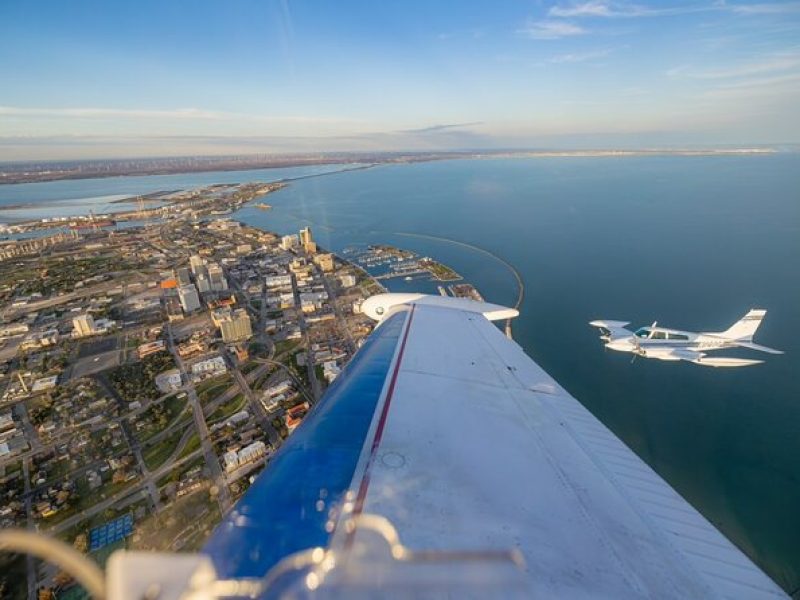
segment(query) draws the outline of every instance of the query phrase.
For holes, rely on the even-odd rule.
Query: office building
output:
[[[181,305],[185,313],[190,313],[200,309],[201,305],[197,289],[192,283],[179,288],[178,293]]]
[[[201,267],[205,266],[206,263],[204,258],[203,258],[198,255],[194,255],[190,257],[190,268],[193,274],[197,275],[198,272]]]
[[[312,254],[316,253],[317,247],[312,234],[310,227],[305,227],[300,231],[299,235],[301,244],[303,248],[307,253]]]
[[[180,286],[185,286],[191,284],[190,271],[187,267],[183,267],[176,270],[176,278]]]
[[[93,335],[95,332],[95,323],[93,317],[87,313],[74,318],[73,319],[74,334],[78,337]]]
[[[330,273],[334,271],[334,259],[333,254],[329,253],[319,254],[314,257],[314,262],[320,267],[322,271],[326,273]]]
[[[252,329],[250,319],[245,309],[238,309],[219,317],[218,323],[224,343],[230,343],[244,341],[252,337]]]
[[[211,291],[219,292],[228,290],[228,283],[225,277],[222,267],[216,263],[212,263],[208,265],[208,275]]]
[[[299,246],[299,235],[286,235],[281,238],[281,249],[288,251],[298,246]]]

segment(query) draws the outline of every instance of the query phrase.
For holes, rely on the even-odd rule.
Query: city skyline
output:
[[[0,76],[8,83],[0,93],[0,160],[23,160],[202,154],[361,151],[426,151],[516,148],[634,148],[797,143],[800,139],[796,108],[800,98],[800,2],[704,1],[635,3],[591,0],[574,2],[521,2],[495,6],[474,2],[459,5],[459,9],[422,3],[386,4],[350,3],[346,5],[240,2],[230,6],[213,3],[111,5],[91,2],[45,3],[34,11],[22,2],[3,3],[0,12]]]

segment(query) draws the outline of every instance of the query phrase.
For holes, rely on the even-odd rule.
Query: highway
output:
[[[167,323],[166,329],[168,338],[168,345],[183,379],[186,383],[185,387],[189,403],[192,409],[195,425],[200,439],[201,447],[211,477],[218,491],[217,498],[221,514],[225,515],[232,505],[231,498],[226,479],[217,456],[209,438],[209,432],[202,408],[193,385],[186,370],[184,363],[177,350],[172,330],[171,323]]]

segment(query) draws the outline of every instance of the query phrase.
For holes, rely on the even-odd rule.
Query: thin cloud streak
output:
[[[671,77],[680,77],[703,80],[731,79],[754,76],[769,73],[794,70],[800,67],[800,54],[793,53],[782,55],[778,55],[759,61],[745,63],[728,69],[712,70],[700,70],[687,66],[676,67],[667,71],[667,75]]]
[[[114,118],[133,119],[154,119],[219,121],[242,120],[270,123],[350,123],[359,122],[358,120],[333,117],[299,116],[279,116],[257,115],[192,108],[161,110],[104,108],[94,107],[72,108],[33,108],[6,106],[0,106],[0,116],[27,118],[102,119]]]
[[[591,0],[584,2],[580,2],[567,5],[555,5],[549,9],[548,16],[562,18],[632,18],[670,16],[704,12],[727,11],[741,15],[770,15],[794,13],[800,12],[800,2],[741,4],[727,4],[724,0],[703,6],[677,6],[666,8],[657,8],[624,2],[615,2],[607,0]]]
[[[550,58],[547,62],[553,64],[574,63],[578,63],[590,61],[600,58],[604,58],[610,55],[612,51],[611,49],[602,49],[600,50],[590,51],[579,53],[569,53],[557,55]]]
[[[587,30],[582,27],[570,22],[564,21],[545,20],[543,21],[529,21],[519,32],[533,39],[546,40],[551,40],[586,34]]]

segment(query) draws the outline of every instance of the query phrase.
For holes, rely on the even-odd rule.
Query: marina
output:
[[[422,257],[410,251],[387,245],[370,245],[365,248],[349,247],[343,251],[351,256],[353,261],[368,271],[376,280],[388,280],[400,278],[409,281],[416,279],[428,279],[441,282],[458,281],[463,278],[451,268],[429,257]]]

